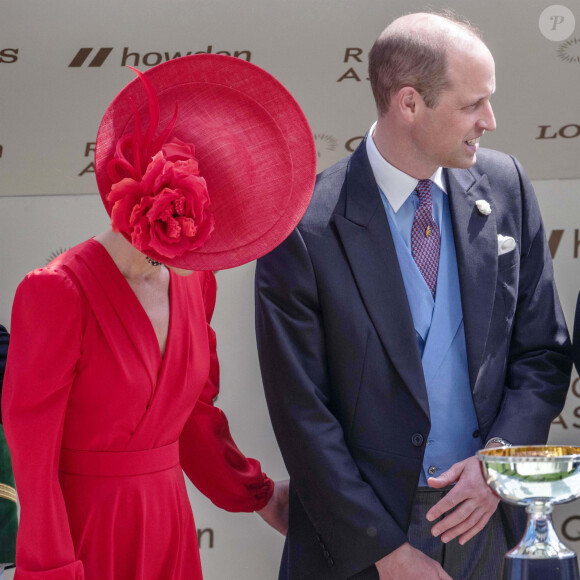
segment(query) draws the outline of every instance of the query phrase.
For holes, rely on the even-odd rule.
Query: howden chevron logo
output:
[[[74,68],[78,68],[83,66],[91,54],[94,49],[92,48],[81,48],[69,64],[68,67]],[[88,67],[101,67],[107,58],[113,50],[112,46],[105,48],[100,48],[92,59],[88,64]]]

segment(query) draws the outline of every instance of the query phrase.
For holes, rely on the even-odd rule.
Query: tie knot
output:
[[[419,198],[420,203],[429,203],[431,199],[431,189],[433,182],[428,179],[423,179],[418,182],[416,187],[416,191]]]

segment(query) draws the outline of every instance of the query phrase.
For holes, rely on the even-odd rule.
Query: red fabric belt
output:
[[[179,464],[179,446],[177,441],[167,446],[141,451],[107,452],[65,449],[61,448],[60,471],[70,474],[97,476],[131,476],[167,470]]]

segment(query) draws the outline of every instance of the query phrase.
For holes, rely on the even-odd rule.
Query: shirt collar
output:
[[[376,121],[367,134],[366,145],[367,154],[375,179],[379,187],[385,195],[391,206],[396,213],[405,202],[415,189],[419,181],[390,164],[379,152],[374,142],[373,136],[376,125]],[[440,166],[430,178],[444,193],[447,193],[443,178],[442,168]]]

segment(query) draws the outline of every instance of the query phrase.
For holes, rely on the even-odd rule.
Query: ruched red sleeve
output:
[[[216,348],[216,336],[209,324],[215,307],[216,291],[216,283],[214,274],[207,271],[204,286],[204,300],[210,349],[210,370],[208,380],[191,415],[186,423],[180,438],[180,458],[183,469],[194,485],[218,507],[233,512],[248,512],[258,510],[265,506],[273,493],[273,482],[261,470],[260,464],[257,460],[245,457],[233,441],[225,414],[213,404],[219,392],[219,366]]]
[[[2,405],[6,437],[11,451],[14,472],[21,509],[16,558],[16,580],[84,580],[83,563],[76,559],[65,505],[58,477],[58,472],[63,426],[68,397],[74,379],[81,346],[82,318],[80,296],[75,284],[64,271],[50,267],[31,272],[18,287],[12,311],[11,336],[3,393]]]

